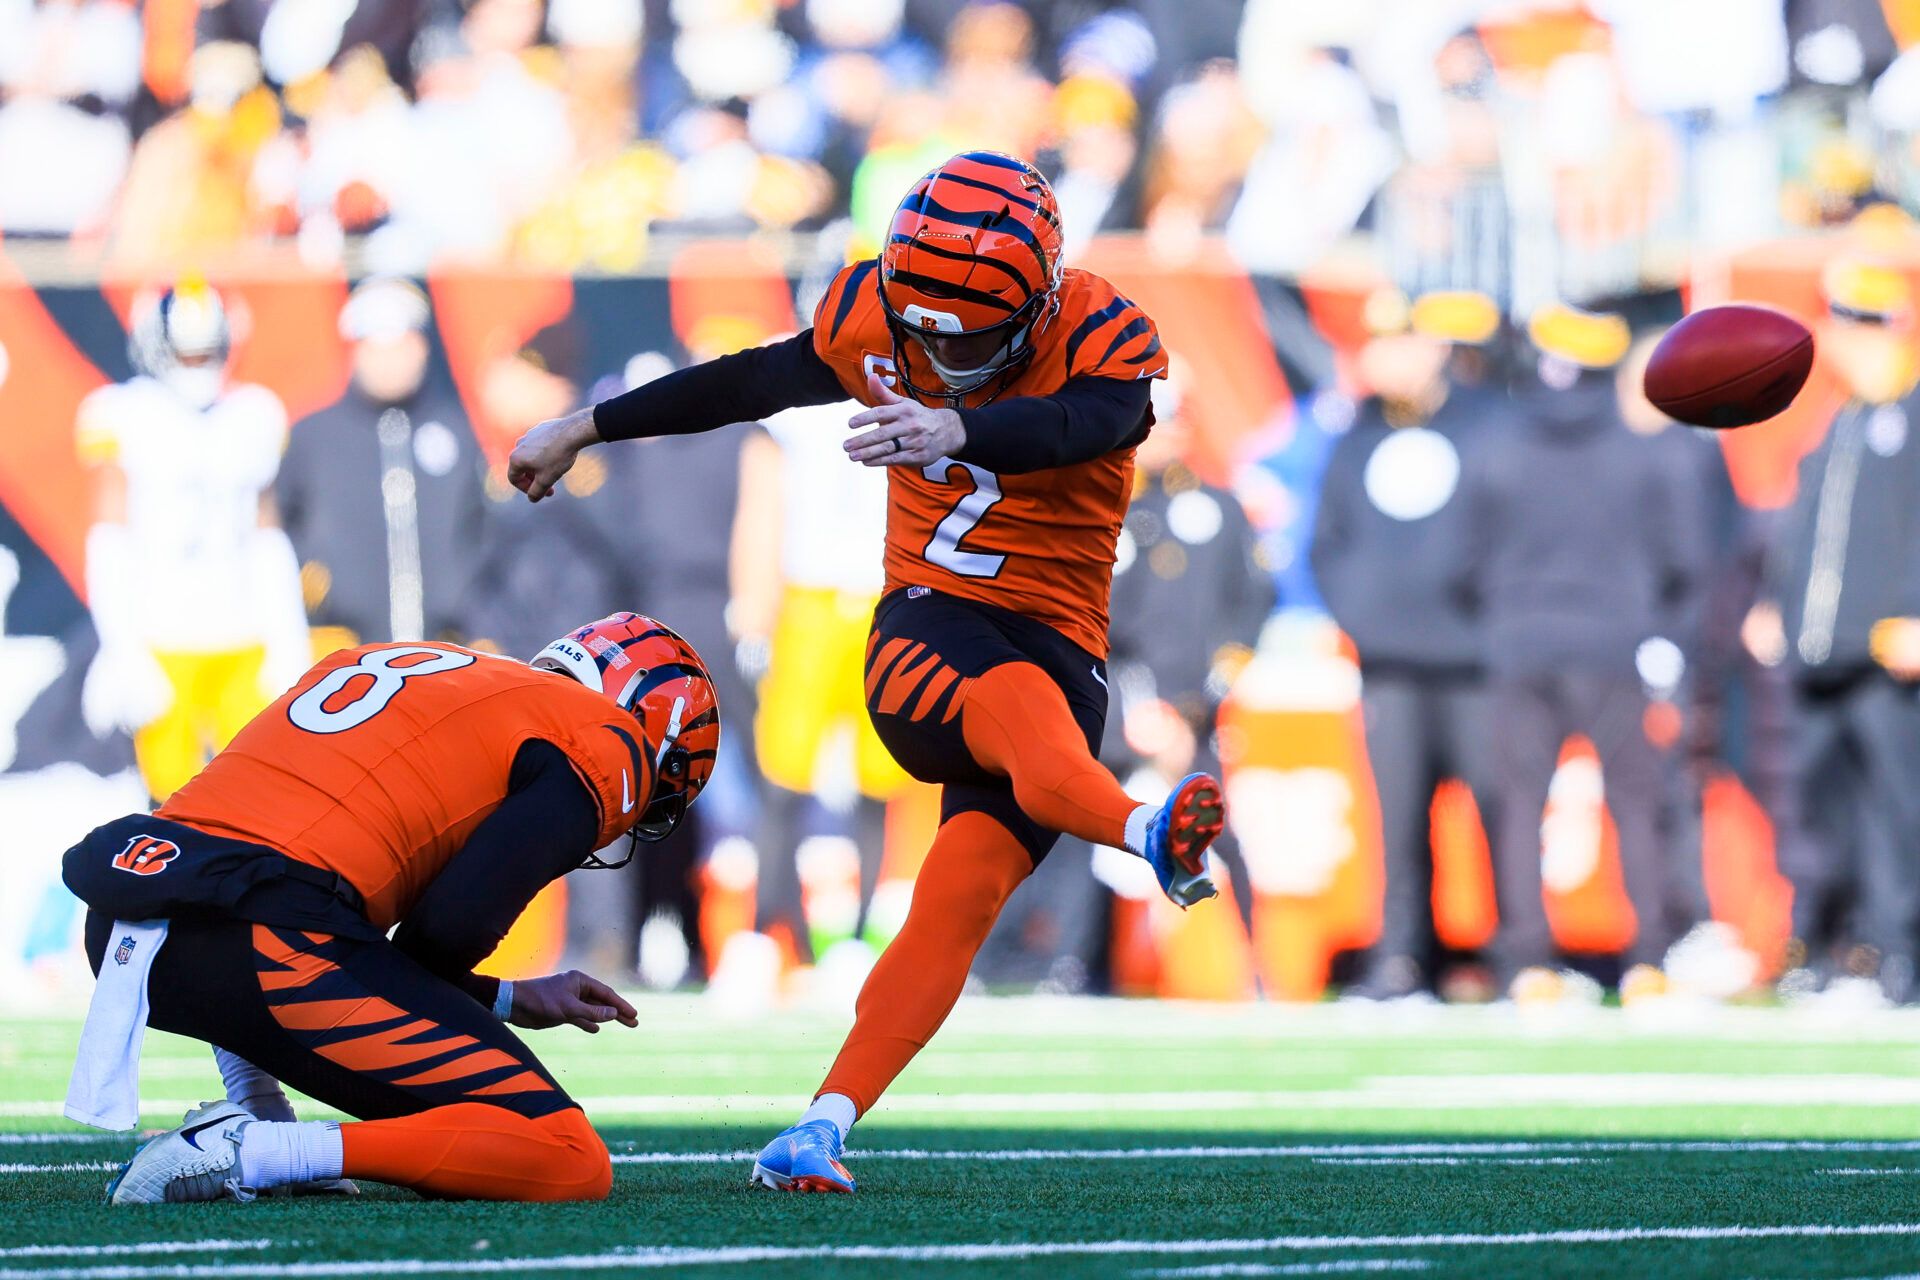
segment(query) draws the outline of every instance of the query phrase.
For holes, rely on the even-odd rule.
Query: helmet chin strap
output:
[[[668,725],[656,755],[656,772],[664,761],[666,755],[677,739],[682,729],[686,701],[684,697],[677,697],[670,712]]]

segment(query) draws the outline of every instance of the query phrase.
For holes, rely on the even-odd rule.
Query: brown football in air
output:
[[[1702,427],[1729,428],[1759,423],[1782,412],[1800,391],[1812,367],[1815,346],[1811,331],[1796,319],[1768,307],[1732,303],[1690,313],[1669,330],[1655,349],[1644,373],[1644,391],[1651,403],[1676,420]]]

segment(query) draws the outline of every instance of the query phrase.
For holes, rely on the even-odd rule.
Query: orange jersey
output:
[[[638,721],[604,697],[563,675],[447,644],[402,644],[341,649],[314,666],[295,687],[254,718],[202,772],[167,801],[158,815],[214,834],[257,843],[341,875],[363,895],[370,921],[384,930],[399,922],[478,825],[506,798],[515,754],[531,739],[551,743],[565,754],[600,808],[600,846],[628,830],[653,787],[653,758]]]
[[[1048,624],[1098,657],[1107,655],[1108,610],[1116,542],[1131,495],[1134,450],[1125,447],[1084,463],[1019,475],[997,475],[976,465],[945,459],[924,468],[891,467],[885,572],[887,591],[916,584],[992,604]],[[1035,324],[1032,355],[997,395],[1038,396],[1058,391],[1069,379],[1086,376],[1125,379],[1164,377],[1168,362],[1151,319],[1098,275],[1066,268],[1054,303]],[[880,302],[876,264],[869,260],[842,269],[814,313],[813,346],[852,398],[871,405],[866,382],[871,373],[894,385],[894,344]],[[971,408],[994,394],[990,388],[966,398]]]

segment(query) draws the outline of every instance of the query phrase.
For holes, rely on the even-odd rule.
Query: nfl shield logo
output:
[[[114,958],[118,965],[123,966],[129,963],[136,945],[135,940],[129,935],[122,938],[117,947]]]

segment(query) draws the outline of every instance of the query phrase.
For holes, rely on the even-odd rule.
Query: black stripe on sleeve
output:
[[[1065,355],[1065,367],[1071,372],[1079,348],[1094,332],[1124,312],[1131,304],[1124,298],[1117,297],[1106,306],[1086,317],[1075,329],[1067,341]]]
[[[876,260],[865,260],[854,266],[844,283],[827,335],[829,344],[835,340],[857,299],[858,293],[877,266]]]
[[[1139,315],[1119,331],[1095,366],[1096,368],[1110,360],[1121,347],[1151,328],[1151,322],[1143,315]]]

